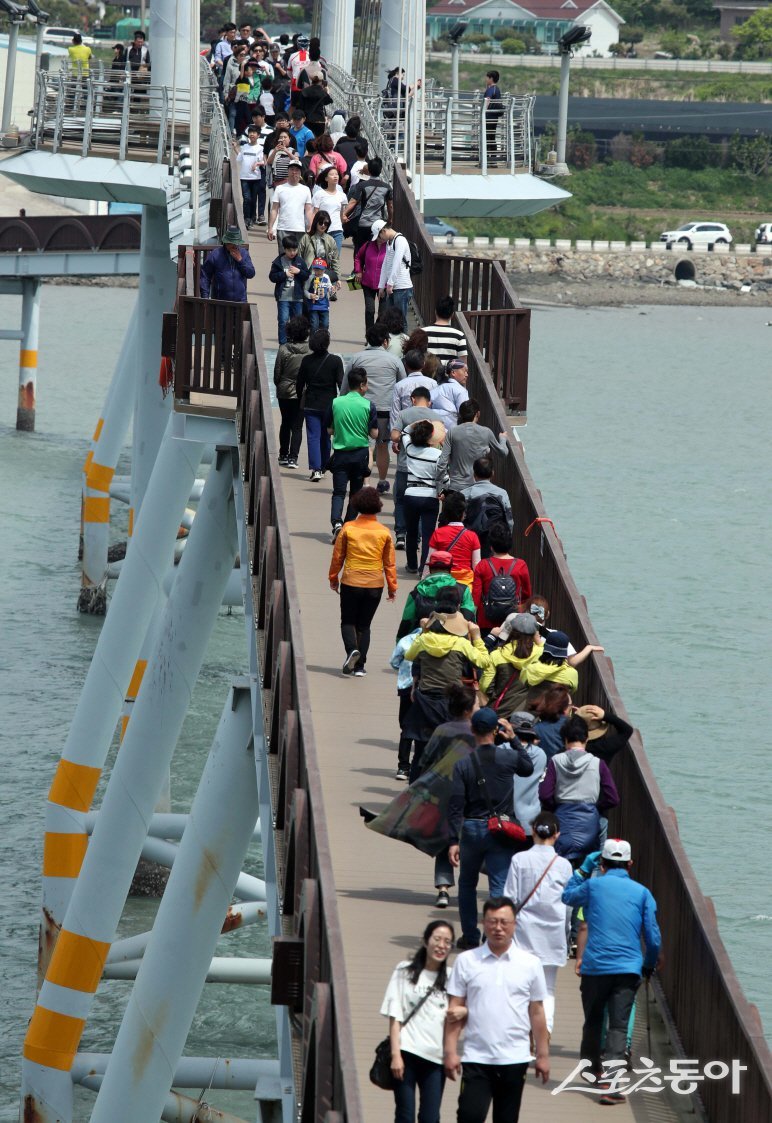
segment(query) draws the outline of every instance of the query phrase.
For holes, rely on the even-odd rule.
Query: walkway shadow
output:
[[[383,887],[372,887],[365,889],[338,889],[338,895],[346,898],[385,903],[412,905],[419,905],[424,908],[429,907],[433,904],[436,892],[430,885],[431,879],[431,867],[427,858],[427,868],[428,876],[426,889],[422,891],[414,891],[393,886]],[[414,944],[416,939],[415,935],[411,935],[410,939]]]
[[[319,542],[326,545],[330,545],[330,531],[316,532],[290,531],[290,538],[304,538]]]
[[[340,667],[316,665],[305,664],[307,671],[314,673],[329,675],[338,679],[342,678]]]
[[[396,742],[393,738],[388,740],[384,739],[361,739],[355,742],[356,745],[370,746],[378,748],[395,749],[396,751]]]

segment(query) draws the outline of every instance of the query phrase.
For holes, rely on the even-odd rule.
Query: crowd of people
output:
[[[335,111],[325,87],[326,64],[317,39],[266,45],[228,24],[212,54],[236,137],[247,227],[261,226],[278,251],[268,272],[276,301],[279,344],[273,374],[280,416],[278,460],[283,469],[298,469],[305,428],[310,483],[331,479],[329,588],[339,597],[343,677],[362,680],[368,673],[372,628],[381,601],[398,597],[398,566],[412,584],[395,633],[390,665],[397,672],[394,726],[396,797],[378,813],[362,810],[368,827],[432,856],[436,909],[448,910],[457,875],[460,934],[444,917],[427,925],[415,956],[396,965],[384,998],[396,1123],[438,1123],[445,1080],[462,1076],[458,1123],[484,1123],[492,1102],[494,1123],[516,1123],[528,1065],[547,1082],[558,969],[574,954],[586,1019],[579,1051],[593,1080],[600,1083],[610,1062],[627,1060],[629,1023],[639,982],[658,964],[660,941],[653,898],[628,875],[633,861],[627,841],[608,838],[608,814],[621,802],[609,765],[633,733],[624,719],[595,705],[574,706],[583,663],[602,647],[572,644],[515,547],[518,517],[505,484],[509,437],[482,424],[483,409],[468,391],[467,338],[453,323],[455,304],[448,295],[438,299],[433,323],[411,330],[412,246],[395,227],[391,189],[357,119]],[[201,293],[243,300],[255,266],[238,228],[231,228],[202,269]],[[352,239],[353,267],[346,288],[363,293],[365,346],[345,360],[331,348],[347,238]],[[481,873],[489,880],[480,924],[477,890]],[[602,1088],[604,1105],[623,1100],[613,1086]],[[488,98],[495,103],[498,88],[491,74]]]

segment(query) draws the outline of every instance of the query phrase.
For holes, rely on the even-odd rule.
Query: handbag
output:
[[[487,788],[487,783],[483,774],[478,755],[476,751],[471,754],[472,766],[476,774],[478,786],[482,789],[482,793],[487,804],[489,816],[487,823],[488,831],[503,841],[520,843],[526,841],[526,835],[524,830],[517,821],[495,812]]]
[[[390,1037],[386,1038],[379,1042],[375,1049],[375,1059],[370,1069],[369,1076],[371,1083],[384,1090],[393,1090],[396,1082],[391,1072],[391,1048]],[[407,1017],[401,1024],[402,1028],[406,1026],[434,991],[434,986],[418,1001]]]

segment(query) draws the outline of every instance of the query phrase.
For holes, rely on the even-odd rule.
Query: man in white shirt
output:
[[[549,1078],[549,1041],[543,1004],[547,994],[542,966],[536,957],[517,948],[513,942],[516,920],[515,905],[509,897],[490,898],[482,909],[486,943],[457,957],[447,986],[449,1012],[466,1007],[466,1019],[446,1021],[444,1042],[444,1066],[447,1077],[454,1081],[462,1072],[462,1062],[457,1052],[460,1033],[465,1026],[463,1053],[463,1078],[458,1104],[457,1123],[484,1123],[492,1100],[494,1120],[517,1123],[526,1072],[531,1059],[529,1031],[533,1034],[536,1050],[535,1072],[545,1084]]]
[[[390,302],[401,311],[406,326],[408,322],[408,313],[409,301],[413,294],[413,286],[410,272],[411,260],[411,250],[407,238],[393,229],[384,220],[378,220],[371,225],[371,240],[387,244],[386,252],[381,268],[379,287],[381,299],[388,298]]]
[[[250,125],[247,131],[247,142],[240,146],[234,144],[237,154],[237,159],[242,190],[244,217],[247,229],[257,222],[258,214],[262,217],[265,204],[265,182],[263,177],[264,165],[263,146],[257,125]]]
[[[293,157],[288,166],[288,178],[286,183],[279,186],[274,191],[267,234],[268,240],[273,240],[278,236],[280,248],[286,235],[293,232],[300,240],[307,231],[312,221],[314,209],[311,202],[311,194],[307,186],[300,183],[302,165],[299,159]]]

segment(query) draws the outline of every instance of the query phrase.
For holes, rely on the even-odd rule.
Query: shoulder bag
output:
[[[477,783],[487,804],[489,817],[487,823],[488,831],[498,837],[501,841],[513,843],[518,842],[523,842],[527,839],[525,832],[519,823],[505,815],[501,815],[494,810],[487,788],[487,783],[483,774],[477,750],[470,754],[473,768],[477,778]]]
[[[556,853],[546,867],[530,891],[521,902],[517,902],[515,908],[516,914],[521,911],[536,892],[542,881],[556,860],[558,856]]]
[[[393,1090],[396,1083],[391,1071],[391,1046],[390,1037],[386,1036],[375,1048],[375,1058],[369,1073],[370,1082],[383,1090]],[[433,987],[418,1001],[401,1025],[403,1029],[437,988]]]

